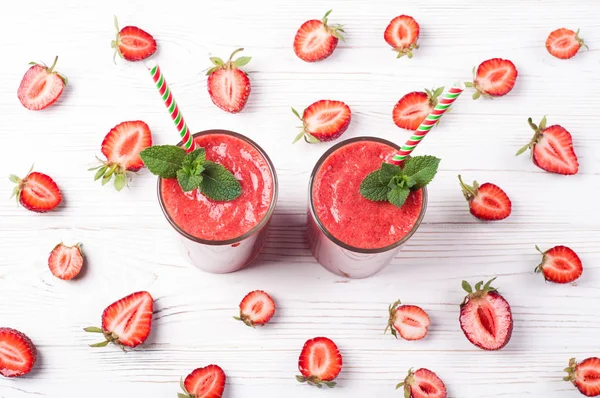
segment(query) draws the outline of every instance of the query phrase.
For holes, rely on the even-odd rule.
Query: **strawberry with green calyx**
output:
[[[412,92],[405,95],[398,101],[393,110],[393,121],[398,127],[409,130],[416,130],[433,110],[438,102],[438,97],[444,92],[444,86],[439,88],[430,90],[427,89],[423,92]]]
[[[117,32],[116,39],[111,42],[111,47],[115,49],[113,60],[116,64],[116,58],[117,54],[122,58],[129,61],[138,61],[146,59],[156,52],[157,48],[157,44],[154,38],[147,32],[135,26],[127,26],[120,30],[119,28],[117,17],[115,15],[114,20],[114,24]]]
[[[331,388],[337,386],[335,380],[342,369],[342,357],[336,344],[330,339],[326,337],[317,337],[307,341],[304,345],[299,358],[298,367],[301,374],[296,376],[296,380],[301,383],[305,383],[320,388],[324,386]]]
[[[407,15],[400,15],[393,19],[388,25],[384,33],[384,40],[398,53],[397,58],[402,58],[405,54],[409,59],[413,57],[413,50],[419,48],[418,41],[420,31],[420,27],[416,20],[412,17]]]
[[[61,95],[67,83],[67,77],[54,70],[58,59],[57,55],[53,63],[49,68],[46,64],[39,64],[35,62],[30,62],[31,67],[24,76],[17,91],[18,98],[24,107],[30,110],[41,110],[46,108],[56,102]]]
[[[178,393],[178,398],[221,398],[224,391],[226,380],[226,376],[223,370],[217,365],[212,364],[205,367],[196,369],[188,375],[185,379],[181,379],[180,383],[183,393]]]
[[[388,324],[384,332],[384,335],[389,329],[394,337],[398,338],[398,333],[404,340],[419,340],[425,337],[428,332],[428,328],[430,325],[430,319],[426,312],[420,307],[412,305],[401,305],[401,301],[398,300],[388,307],[389,317]]]
[[[447,398],[447,392],[446,387],[442,380],[433,372],[424,368],[414,371],[410,369],[407,376],[404,381],[396,385],[396,389],[404,388],[404,398]]]
[[[535,269],[535,273],[542,273],[546,281],[562,284],[571,283],[578,279],[583,274],[583,268],[581,260],[575,251],[565,246],[556,246],[546,251],[542,251],[536,244],[536,250],[542,254],[542,261]]]
[[[465,184],[462,180],[460,174],[458,177],[463,193],[469,205],[471,214],[479,219],[488,221],[505,219],[511,214],[512,204],[508,196],[501,188],[494,184],[490,183],[486,183],[479,185],[478,181],[474,181],[472,186]]]
[[[351,111],[348,105],[341,101],[331,100],[320,100],[310,105],[302,112],[302,116],[292,107],[292,111],[297,118],[302,122],[301,131],[295,138],[293,142],[294,144],[302,138],[308,143],[314,143],[331,141],[336,139],[342,135],[347,129],[351,121]]]
[[[591,397],[600,396],[600,358],[596,357],[589,357],[578,363],[574,357],[569,360],[569,366],[563,370],[569,374],[563,378],[564,381],[571,382],[584,396]]]
[[[242,300],[239,305],[240,315],[233,318],[241,322],[250,327],[254,327],[258,325],[262,326],[269,322],[273,316],[276,308],[275,303],[269,294],[261,290],[256,290],[247,294]]]
[[[58,278],[64,280],[70,280],[78,276],[84,264],[84,258],[82,248],[81,249],[82,244],[78,243],[73,246],[68,246],[61,242],[57,245],[54,248],[51,252],[48,261],[48,265],[52,274]]]
[[[465,82],[465,86],[475,88],[472,98],[477,99],[483,96],[489,98],[503,96],[512,90],[515,84],[518,74],[516,67],[512,61],[499,58],[493,58],[483,62],[477,67],[473,69],[473,82]]]
[[[239,68],[246,65],[251,61],[251,57],[247,56],[243,56],[233,60],[233,57],[239,52],[244,51],[242,47],[233,52],[227,62],[217,57],[211,57],[210,60],[215,66],[208,70],[206,74],[208,76],[207,86],[210,97],[213,103],[221,109],[230,113],[238,113],[244,108],[248,100],[251,90],[251,84],[247,73]]]
[[[402,207],[411,192],[421,189],[432,181],[436,174],[439,166],[440,159],[433,156],[425,156],[410,157],[401,165],[395,165],[383,162],[381,168],[374,171],[367,175],[360,185],[360,193],[366,199],[373,201],[387,201],[398,207]]]
[[[550,54],[560,59],[569,59],[576,55],[581,48],[581,47],[585,47],[589,50],[588,46],[584,42],[584,41],[579,35],[579,28],[576,32],[566,28],[561,28],[551,32],[546,41],[546,48]]]
[[[9,180],[15,184],[11,198],[16,197],[17,202],[28,210],[39,213],[49,212],[57,208],[62,201],[62,194],[59,188],[53,179],[49,176],[43,173],[37,172],[33,172],[33,165],[27,174],[23,179],[13,174],[9,176]]]
[[[333,53],[337,46],[339,40],[344,41],[343,33],[344,33],[343,25],[337,24],[329,24],[328,18],[332,10],[329,10],[321,20],[310,20],[301,25],[296,34],[294,39],[293,48],[296,55],[305,62],[316,62],[327,58]]]

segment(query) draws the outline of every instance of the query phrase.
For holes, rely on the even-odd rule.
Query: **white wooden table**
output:
[[[175,397],[180,377],[197,367],[218,363],[227,373],[226,397],[401,397],[393,388],[410,367],[429,367],[445,381],[450,397],[578,397],[576,389],[560,380],[569,358],[600,355],[600,217],[597,210],[600,178],[600,77],[600,3],[593,0],[569,2],[563,0],[482,2],[478,0],[392,1],[255,1],[171,2],[106,0],[93,2],[37,1],[3,3],[0,19],[1,54],[0,83],[0,175],[24,174],[32,164],[55,178],[66,198],[59,211],[43,215],[30,213],[8,200],[12,187],[6,177],[0,185],[0,324],[21,330],[32,338],[40,352],[36,370],[24,379],[0,379],[0,397]],[[472,66],[492,57],[510,58],[520,71],[515,89],[504,99],[472,101],[466,93],[415,153],[441,156],[441,170],[430,188],[430,200],[424,224],[389,268],[367,280],[345,280],[328,273],[313,260],[304,237],[309,172],[328,145],[291,144],[297,124],[289,106],[300,108],[320,99],[343,99],[354,111],[351,125],[344,138],[370,134],[403,143],[409,133],[395,127],[390,116],[393,105],[405,93],[470,78]],[[252,267],[230,275],[211,275],[193,269],[178,253],[156,198],[156,178],[143,170],[122,193],[94,182],[87,168],[93,165],[104,135],[120,121],[141,119],[150,124],[156,144],[176,143],[176,132],[142,64],[112,62],[113,16],[116,12],[122,25],[135,24],[154,34],[160,47],[154,59],[159,62],[193,131],[222,127],[245,134],[258,142],[271,155],[280,179],[279,201],[264,251]],[[458,326],[461,280],[476,281],[493,277],[512,307],[515,321],[512,340],[501,352],[484,352],[469,344]],[[156,299],[153,332],[144,347],[125,354],[117,348],[93,349],[87,345],[96,341],[81,328],[99,324],[102,310],[113,301],[136,290],[149,290]],[[564,177],[542,172],[525,157],[515,158],[514,153],[532,137],[526,117],[539,121],[543,115],[571,131],[581,166],[578,176]],[[204,72],[212,55],[226,57],[238,46],[254,58],[248,67],[253,88],[249,103],[243,113],[231,116],[215,107],[208,97]],[[298,353],[306,339],[321,335],[334,339],[342,351],[344,366],[337,389],[324,392],[296,383]],[[59,103],[44,112],[29,112],[17,101],[16,90],[30,60],[50,61],[59,54],[58,70],[69,77],[69,85]],[[295,31],[306,19],[319,18],[332,7],[331,22],[346,24],[347,38],[328,61],[312,64],[301,62],[291,50]],[[468,180],[491,181],[503,187],[513,200],[513,213],[507,221],[487,224],[476,221],[469,213],[456,179],[459,172]],[[541,259],[533,245],[545,248],[564,243],[579,252],[586,270],[576,286],[547,284],[532,271]],[[405,342],[384,334],[388,304],[399,298],[427,309],[433,322],[428,337],[420,342]],[[55,279],[47,268],[47,253],[59,241],[82,242],[88,260],[84,277],[72,283]],[[396,58],[383,39],[383,31],[391,18],[403,13],[415,16],[421,26],[421,46],[412,60]],[[248,291],[260,288],[272,293],[279,307],[269,326],[253,330],[233,320],[239,301]],[[549,31],[564,26],[580,30],[591,49],[566,62],[554,58],[543,47]]]

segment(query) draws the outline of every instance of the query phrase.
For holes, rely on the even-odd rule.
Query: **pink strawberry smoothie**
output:
[[[403,206],[399,208],[388,202],[379,202],[367,200],[359,192],[361,181],[371,172],[381,167],[382,162],[390,159],[397,150],[386,144],[375,141],[358,141],[344,145],[330,154],[322,164],[315,175],[312,191],[312,199],[315,212],[320,222],[329,233],[342,242],[353,247],[363,249],[375,249],[387,247],[400,240],[412,230],[418,219],[423,207],[423,194],[421,190],[411,193]]]
[[[197,190],[185,193],[183,192],[176,179],[162,179],[160,193],[164,209],[174,224],[186,233],[198,239],[213,241],[229,240],[242,236],[257,226],[269,211],[273,198],[273,176],[267,160],[254,146],[244,140],[230,134],[208,134],[195,137],[195,142],[206,150],[206,159],[221,164],[235,175],[241,184],[242,194],[233,201],[221,202],[208,199]]]

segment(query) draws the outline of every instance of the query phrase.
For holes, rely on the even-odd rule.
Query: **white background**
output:
[[[0,175],[24,174],[35,161],[36,170],[51,174],[64,192],[64,203],[58,211],[43,215],[31,213],[8,200],[12,187],[6,177],[0,185],[0,324],[21,330],[30,336],[40,350],[36,370],[22,379],[0,379],[0,397],[175,397],[180,376],[209,363],[219,364],[227,373],[226,397],[400,397],[394,388],[410,367],[428,367],[447,383],[449,397],[578,397],[574,387],[560,380],[570,357],[600,356],[600,220],[597,197],[600,180],[600,77],[600,4],[596,1],[393,1],[254,1],[170,2],[105,0],[100,2],[18,1],[4,4],[0,16]],[[291,144],[298,123],[290,111],[321,99],[344,100],[353,110],[352,122],[343,139],[368,134],[403,143],[410,133],[396,128],[390,115],[395,102],[405,93],[470,78],[472,67],[491,57],[510,58],[520,71],[514,91],[502,99],[472,101],[466,92],[414,153],[441,156],[441,170],[430,188],[430,202],[423,225],[390,267],[367,280],[346,280],[328,273],[315,262],[304,239],[308,176],[315,162],[330,145]],[[113,14],[118,14],[122,26],[133,23],[152,33],[159,43],[154,59],[160,64],[193,132],[218,127],[238,131],[257,141],[273,159],[280,181],[279,200],[265,249],[253,266],[231,275],[210,275],[192,268],[179,255],[156,198],[156,178],[144,170],[120,193],[92,181],[91,167],[106,133],[120,121],[142,119],[150,125],[156,144],[176,143],[177,134],[142,63],[112,62]],[[501,352],[484,352],[469,344],[458,326],[462,279],[474,282],[492,277],[512,307],[515,321],[512,340]],[[114,346],[101,349],[87,347],[99,336],[85,334],[81,328],[99,324],[102,310],[113,301],[137,290],[149,290],[156,300],[153,330],[145,346],[125,354]],[[532,137],[526,118],[541,119],[543,115],[571,131],[581,167],[578,176],[554,176],[535,167],[526,156],[515,158],[514,153]],[[242,114],[230,115],[216,108],[208,97],[204,72],[209,66],[208,56],[226,56],[240,46],[253,58],[247,68],[252,84],[251,98]],[[305,340],[323,334],[338,343],[345,363],[336,389],[324,392],[296,382],[298,354]],[[64,94],[54,106],[42,112],[27,111],[19,102],[15,91],[31,60],[50,62],[59,54],[58,70],[70,78]],[[319,18],[332,7],[331,22],[346,24],[347,39],[328,60],[310,65],[296,58],[291,46],[296,30],[306,19]],[[486,224],[471,217],[455,176],[460,172],[467,180],[492,181],[506,190],[513,202],[513,213],[507,221]],[[576,286],[547,284],[532,271],[541,259],[533,245],[545,248],[564,243],[580,253],[585,271]],[[407,342],[382,334],[387,321],[387,305],[397,299],[424,307],[433,320],[429,335],[423,341]],[[83,278],[68,283],[55,279],[47,268],[48,251],[59,241],[82,242],[88,260]],[[420,48],[412,59],[397,59],[382,37],[389,20],[402,13],[413,15],[421,25]],[[279,305],[269,326],[253,330],[233,320],[240,299],[249,291],[260,288],[269,291]],[[591,49],[566,62],[549,56],[543,45],[549,32],[563,26],[580,30]]]

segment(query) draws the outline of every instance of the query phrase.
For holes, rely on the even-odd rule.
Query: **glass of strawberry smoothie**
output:
[[[158,179],[158,197],[163,213],[176,232],[185,256],[194,265],[202,270],[214,273],[225,273],[237,271],[249,264],[260,252],[264,245],[269,222],[276,204],[278,183],[275,169],[266,153],[255,143],[243,135],[225,130],[209,130],[194,134],[194,139],[198,146],[206,150],[206,159],[222,165],[234,174],[241,184],[242,194],[234,200],[221,202],[209,199],[196,190],[184,194],[176,179]]]
[[[389,141],[372,137],[358,137],[341,142],[329,149],[316,164],[311,175],[309,183],[308,236],[310,249],[321,265],[335,274],[351,278],[365,278],[378,272],[388,265],[404,244],[417,230],[424,216],[427,202],[427,188],[411,192],[402,208],[387,202],[370,201],[362,196],[359,189],[362,181],[368,174],[381,167],[382,162],[389,161],[399,147]]]

